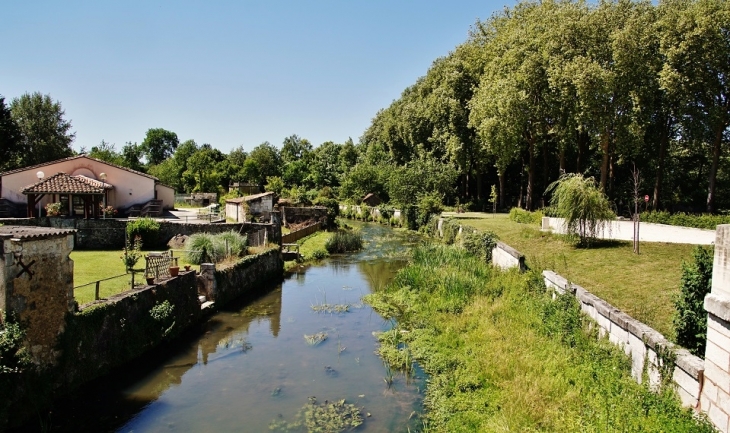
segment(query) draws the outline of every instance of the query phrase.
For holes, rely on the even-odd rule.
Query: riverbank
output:
[[[605,341],[596,339],[573,299],[563,296],[552,302],[538,274],[499,271],[454,247],[432,246],[416,249],[411,264],[402,270],[384,291],[368,296],[367,300],[380,314],[397,322],[397,328],[380,335],[380,353],[393,368],[408,369],[416,359],[431,376],[426,394],[425,424],[430,431],[556,431],[571,432],[600,431],[713,431],[709,424],[696,420],[692,412],[681,408],[679,401],[668,388],[656,393],[634,382],[630,373],[630,364],[622,352]]]

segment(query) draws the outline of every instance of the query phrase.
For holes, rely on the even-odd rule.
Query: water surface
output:
[[[88,430],[130,432],[225,432],[229,431],[266,432],[273,421],[292,421],[312,396],[320,403],[345,400],[361,409],[365,423],[356,430],[364,432],[394,432],[417,428],[424,381],[420,369],[410,379],[396,373],[391,386],[387,383],[391,373],[376,354],[377,340],[373,334],[392,326],[360,301],[362,296],[385,286],[405,263],[408,247],[418,241],[417,237],[372,224],[357,224],[367,240],[364,250],[356,254],[336,256],[315,264],[298,269],[265,295],[243,306],[229,308],[217,313],[206,322],[199,334],[148,366],[137,367],[128,376],[105,380],[91,395],[70,397],[76,408],[63,408],[78,415],[69,419],[49,419],[52,429],[58,431]],[[315,312],[324,304],[349,305],[349,312]],[[325,333],[328,339],[316,345],[309,344],[304,336]]]

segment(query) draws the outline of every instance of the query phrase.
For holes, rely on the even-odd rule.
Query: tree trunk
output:
[[[661,191],[661,185],[663,180],[664,162],[665,155],[668,142],[669,132],[669,122],[666,122],[663,126],[660,136],[659,151],[657,163],[655,184],[654,187],[652,205],[653,210],[659,210],[659,198]]]
[[[500,209],[504,209],[504,195],[505,177],[504,170],[500,170],[499,172],[498,170],[499,190],[499,195],[498,199],[499,207]]]
[[[565,173],[566,172],[565,149],[565,148],[561,146],[559,153],[559,167],[560,173],[561,175]]]
[[[716,182],[716,178],[720,155],[721,153],[721,147],[724,127],[719,127],[716,132],[713,147],[712,162],[709,175],[709,181],[707,201],[707,212],[712,213],[714,212],[714,197]]]
[[[609,153],[609,136],[607,131],[602,134],[601,139],[600,145],[602,153],[601,175],[600,182],[600,190],[605,193],[607,192],[607,186],[609,167],[610,162]]]
[[[476,176],[477,190],[477,198],[478,200],[482,200],[484,198],[483,193],[483,175],[480,171]]]
[[[535,138],[531,136],[528,140],[529,163],[528,170],[528,179],[526,195],[526,208],[529,212],[533,210],[533,204],[534,186],[535,159],[534,152]]]

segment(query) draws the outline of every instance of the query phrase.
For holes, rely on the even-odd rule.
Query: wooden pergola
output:
[[[61,196],[68,195],[70,207],[73,202],[73,197],[79,197],[83,201],[84,219],[98,218],[100,214],[100,205],[106,202],[106,193],[114,187],[110,184],[81,175],[72,176],[61,172],[43,179],[36,183],[23,188],[21,192],[27,196],[27,217],[40,217],[40,211],[37,205],[45,195],[53,195],[55,201],[59,201]]]

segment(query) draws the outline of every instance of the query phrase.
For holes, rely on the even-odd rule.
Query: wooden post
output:
[[[100,285],[100,281],[96,281],[95,290],[95,300],[99,300],[100,299],[99,297]]]

